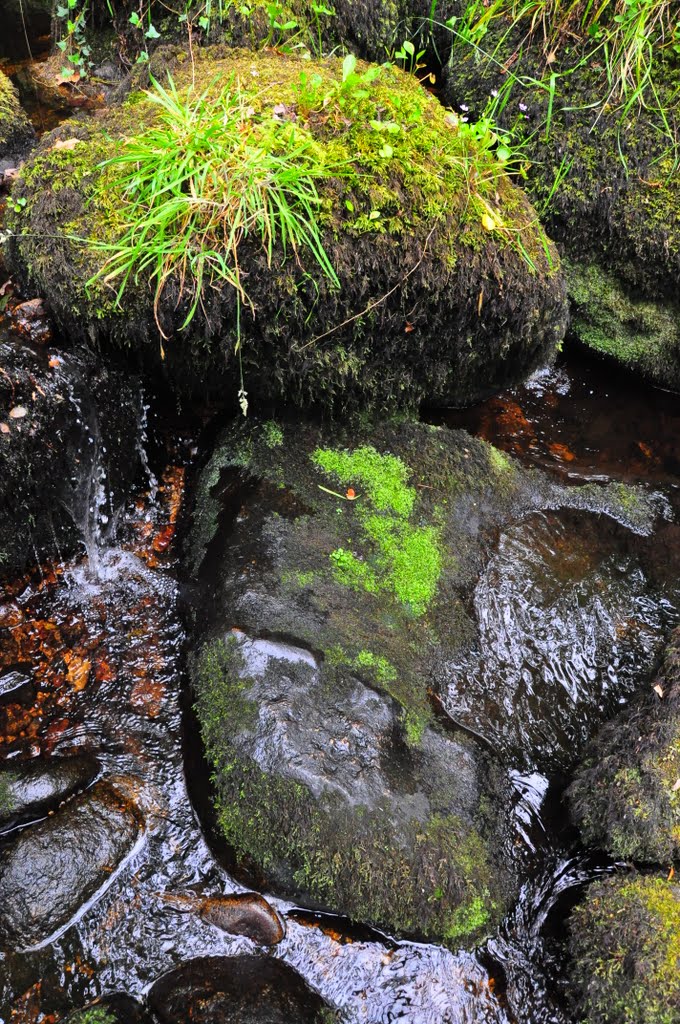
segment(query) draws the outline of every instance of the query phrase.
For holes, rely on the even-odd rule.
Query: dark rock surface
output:
[[[152,988],[148,997],[149,1006],[160,1024],[185,1024],[189,1020],[198,1024],[333,1024],[336,1016],[325,1007],[319,997],[310,991],[296,973],[280,962],[254,957],[238,956],[229,959],[211,958],[197,959],[162,978]]]
[[[8,828],[21,822],[39,817],[89,784],[95,777],[98,771],[98,763],[93,757],[75,756],[61,759],[56,758],[13,765],[4,764],[0,769],[0,791],[5,797],[5,810],[0,805],[0,828]]]
[[[97,533],[106,538],[114,525],[115,512],[142,470],[139,452],[142,397],[137,380],[85,352],[65,352],[33,343],[5,321],[0,321],[0,522],[0,573],[15,575],[34,562],[58,558],[95,539]]]
[[[0,904],[3,910],[0,920],[0,937],[4,948],[19,949],[33,946],[63,927],[109,878],[120,862],[131,850],[139,833],[140,823],[133,807],[109,784],[100,782],[85,794],[74,799],[45,821],[20,833],[0,852]]]

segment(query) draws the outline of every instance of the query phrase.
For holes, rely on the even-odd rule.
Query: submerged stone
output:
[[[184,291],[172,270],[159,291],[158,263],[128,277],[122,297],[107,276],[107,262],[126,229],[127,197],[123,164],[101,162],[121,151],[121,140],[146,130],[167,130],[158,106],[137,88],[124,104],[89,122],[69,122],[46,137],[13,186],[13,203],[23,211],[12,220],[8,252],[17,274],[34,290],[46,297],[58,322],[73,337],[114,343],[137,350],[147,365],[163,372],[179,390],[233,401],[242,379],[251,401],[277,398],[296,405],[336,409],[415,407],[422,401],[464,404],[517,379],[555,351],[566,326],[565,285],[556,252],[537,224],[535,212],[490,150],[458,132],[442,108],[413,77],[393,69],[357,64],[353,80],[344,79],[342,60],[304,61],[295,56],[214,48],[194,52],[196,76],[208,89],[200,104],[206,132],[230,82],[244,119],[239,138],[266,153],[287,138],[287,151],[313,154],[316,191],[312,219],[327,259],[325,271],[304,244],[284,251],[277,231],[270,250],[251,232],[237,256],[247,299],[230,283],[216,277],[208,282],[192,317],[192,277],[186,278]],[[152,60],[151,73],[166,86],[170,72],[183,100],[195,105],[199,98],[190,95],[193,65],[182,52],[164,48]],[[136,231],[145,221],[141,210],[127,226]],[[228,135],[224,152],[232,159],[234,140]],[[143,247],[154,251],[151,234]]]
[[[199,908],[199,915],[203,920],[225,932],[246,936],[257,944],[270,946],[278,944],[285,937],[285,929],[281,919],[271,905],[258,893],[242,893],[230,896],[214,897],[203,902]]]
[[[67,758],[0,766],[0,794],[5,794],[0,800],[0,828],[7,828],[26,820],[39,817],[89,784],[98,773],[98,763],[93,757],[76,756]]]
[[[143,1007],[135,1000],[127,996],[119,995],[113,995],[97,1001],[90,1005],[77,1010],[66,1018],[65,1024],[147,1024],[149,1018]]]
[[[156,982],[149,993],[148,1003],[159,1024],[183,1024],[190,1020],[196,1024],[307,1024],[334,1024],[335,1016],[323,1003],[319,996],[312,992],[296,972],[279,961],[257,957],[237,956],[228,958],[202,958],[191,961]]]
[[[5,948],[21,949],[39,944],[65,925],[107,881],[120,862],[131,850],[139,833],[140,823],[134,808],[109,784],[101,781],[86,793],[74,799],[45,821],[18,834],[0,854],[0,940]]]
[[[565,763],[593,728],[613,651],[628,648],[617,619],[630,605],[619,596],[626,586],[599,569],[609,556],[608,544],[578,553],[578,545],[543,538],[547,566],[535,586],[533,619],[548,632],[554,604],[574,576],[570,600],[583,602],[592,575],[592,614],[603,637],[592,663],[576,663],[540,691],[538,681],[555,650],[539,648],[536,691],[520,701],[513,691],[528,675],[519,641],[496,673],[475,675],[472,666],[492,657],[478,646],[486,624],[493,633],[493,616],[470,600],[477,580],[493,558],[494,539],[529,520],[528,511],[565,507],[608,513],[643,534],[649,531],[656,512],[642,492],[614,487],[562,488],[538,472],[527,472],[490,446],[459,432],[405,423],[329,433],[310,424],[246,423],[225,431],[200,479],[185,560],[196,594],[194,640],[190,667],[203,737],[215,773],[219,824],[240,865],[286,895],[398,933],[424,935],[455,946],[480,940],[495,925],[515,890],[518,867],[504,844],[512,799],[506,771],[541,762],[547,735]],[[650,617],[649,657],[653,657],[663,631]],[[504,623],[516,613],[510,581]],[[526,622],[517,603],[517,630]],[[578,672],[584,676],[580,690],[572,685]],[[628,571],[636,587],[645,581]],[[529,729],[525,707],[534,709]]]
[[[579,1020],[586,1020],[591,1024],[675,1024],[680,1018],[680,888],[662,877],[632,875],[611,878],[588,887],[583,901],[573,912],[569,925],[571,964],[570,968],[571,1000]]]
[[[660,671],[652,684],[600,731],[586,752],[585,759],[568,791],[572,819],[579,827],[587,844],[604,850],[615,858],[664,864],[680,861],[680,631],[676,631],[667,649]]]

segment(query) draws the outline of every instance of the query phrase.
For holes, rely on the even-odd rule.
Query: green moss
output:
[[[33,134],[27,117],[20,105],[18,97],[13,85],[0,69],[0,157],[6,155],[12,147],[24,145]]]
[[[283,444],[284,438],[283,430],[274,420],[263,423],[262,430],[265,443],[269,448],[274,448],[279,447]]]
[[[635,877],[631,880],[616,878],[589,887],[585,903],[574,911],[570,925],[574,980],[582,994],[578,1008],[590,1024],[676,1024],[680,1014],[680,893],[677,887],[659,877]]]
[[[118,1019],[112,1012],[105,1008],[101,1007],[94,1007],[87,1009],[78,1011],[67,1019],[67,1024],[118,1024]]]
[[[315,451],[311,460],[344,486],[355,484],[364,491],[357,496],[357,513],[368,545],[362,557],[344,548],[338,548],[330,554],[336,580],[341,584],[375,594],[382,590],[391,593],[416,616],[423,616],[435,595],[442,564],[439,533],[436,527],[415,525],[410,520],[416,499],[416,490],[407,484],[410,474],[408,467],[394,455],[381,455],[370,445],[351,452],[328,449]]]
[[[568,269],[569,294],[574,308],[571,329],[584,345],[630,369],[639,371],[650,380],[665,386],[680,385],[680,310],[670,302],[646,301],[632,294],[616,276],[603,270],[594,263],[581,265],[571,263]]]
[[[6,773],[0,776],[0,817],[10,814],[14,807],[14,800],[10,783],[10,779]]]

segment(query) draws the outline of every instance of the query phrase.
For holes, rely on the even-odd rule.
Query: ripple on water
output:
[[[680,585],[671,577],[664,588],[648,574],[644,559],[636,554],[635,537],[608,518],[580,511],[536,512],[500,535],[497,549],[477,583],[473,599],[479,639],[478,646],[450,667],[443,694],[444,709],[459,723],[488,739],[515,768],[528,772],[568,768],[599,721],[621,701],[627,699],[652,668],[668,630],[677,622]]]

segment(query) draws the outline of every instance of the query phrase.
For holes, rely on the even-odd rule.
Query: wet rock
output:
[[[615,858],[664,864],[680,860],[680,631],[675,632],[668,647],[659,673],[626,709],[605,725],[589,747],[568,793],[572,819],[579,827],[586,843],[604,850]]]
[[[249,401],[277,398],[301,406],[331,409],[417,407],[420,402],[465,404],[521,376],[551,354],[566,328],[566,290],[556,253],[536,226],[535,212],[492,154],[467,151],[474,141],[461,142],[440,106],[414,78],[385,68],[369,91],[365,116],[352,118],[353,131],[375,133],[376,118],[411,125],[399,134],[400,155],[376,168],[374,152],[385,140],[359,137],[345,152],[346,123],[341,106],[327,106],[324,118],[311,117],[300,97],[300,76],[315,73],[333,95],[342,77],[342,61],[334,59],[315,65],[288,54],[210,49],[194,51],[198,79],[214,83],[236,75],[253,106],[253,132],[264,130],[280,105],[295,112],[297,130],[311,133],[321,158],[346,159],[347,173],[317,179],[322,208],[334,211],[327,226],[320,220],[321,237],[340,287],[300,246],[296,260],[275,247],[271,260],[263,247],[249,243],[238,256],[257,316],[251,316],[249,303],[238,313],[234,287],[216,280],[186,326],[192,298],[172,277],[155,304],[150,282],[132,275],[119,304],[108,282],[85,283],[101,270],[110,253],[72,238],[102,239],[121,228],[117,170],[110,163],[106,186],[101,176],[102,160],[120,149],[120,140],[154,118],[157,107],[139,97],[87,122],[69,122],[45,137],[13,186],[8,251],[11,265],[27,288],[45,296],[58,324],[72,337],[90,341],[113,340],[128,351],[132,347],[155,373],[161,372],[178,390],[233,403],[239,386],[241,358]],[[190,88],[192,64],[184,53],[169,48],[157,54],[151,70],[162,81],[169,70],[181,91]],[[460,161],[476,161],[478,180],[494,179],[483,209],[472,206]],[[174,344],[158,346],[158,324]],[[59,192],[45,191],[45,180],[59,180]],[[375,311],[370,328],[361,319],[362,310]],[[497,231],[487,208],[489,202],[498,213]],[[380,210],[368,196],[372,187],[380,197]],[[337,117],[343,132],[331,127]],[[435,205],[443,217],[432,219]]]
[[[59,803],[86,787],[97,775],[99,768],[96,759],[86,756],[75,757],[0,766],[0,793],[5,793],[4,810],[0,804],[0,828],[7,828],[24,821],[40,817]]]
[[[197,592],[191,671],[202,732],[216,777],[219,824],[241,867],[262,873],[273,890],[391,931],[428,936],[455,945],[480,940],[500,917],[514,890],[516,866],[502,839],[511,802],[500,764],[534,771],[556,753],[571,759],[601,710],[600,675],[585,657],[540,689],[542,676],[554,657],[555,645],[538,643],[535,666],[525,656],[527,610],[516,597],[528,588],[507,578],[504,629],[516,629],[504,652],[492,650],[496,609],[473,606],[472,589],[494,557],[494,539],[522,526],[531,510],[564,505],[625,516],[624,504],[642,511],[643,493],[597,488],[561,488],[466,434],[409,424],[330,433],[305,424],[250,423],[225,432],[201,478],[185,560]],[[572,601],[585,603],[586,579],[592,617],[582,621],[588,643],[606,621],[597,658],[605,668],[626,640],[617,634],[617,616],[632,604],[619,602],[620,580],[597,574],[611,550],[580,551],[580,535],[551,542],[550,520],[546,515],[546,565],[536,567],[531,616],[549,637],[555,609],[574,576]],[[483,671],[486,657],[502,666],[489,676]],[[591,528],[614,520],[587,516]],[[523,558],[533,558],[531,535]],[[636,529],[650,529],[644,513]],[[527,697],[529,673],[537,679]]]
[[[28,698],[34,696],[35,688],[32,682],[31,675],[19,668],[12,668],[0,674],[0,704],[11,702],[15,702],[25,703]]]
[[[115,511],[129,495],[129,488],[143,471],[139,452],[142,400],[137,380],[119,369],[99,363],[92,354],[82,351],[60,352],[52,348],[34,345],[18,328],[11,328],[6,321],[0,321],[0,420],[2,424],[0,439],[0,570],[7,575],[17,574],[30,564],[49,558],[58,560],[90,541],[98,530],[103,538],[114,522]]]
[[[134,808],[110,785],[101,781],[85,794],[72,800],[47,820],[20,833],[0,854],[0,904],[3,908],[0,924],[0,936],[4,947],[19,949],[34,946],[62,928],[106,882],[121,861],[132,849],[141,827]]]
[[[196,1024],[331,1024],[337,1018],[306,985],[296,973],[279,961],[254,957],[237,956],[232,958],[205,958],[194,960],[159,980],[152,988],[148,997],[148,1004],[160,1024],[183,1024],[190,1020]]]
[[[142,1006],[135,1000],[127,996],[119,995],[113,995],[77,1010],[66,1018],[64,1024],[147,1024],[148,1017]]]
[[[20,106],[15,88],[0,69],[0,171],[4,172],[8,168],[14,165],[21,156],[25,155],[34,138],[34,132],[26,115]]]
[[[570,967],[571,999],[578,1020],[586,1020],[591,1024],[673,1024],[680,1019],[680,888],[662,877],[630,875],[592,884],[587,890],[583,901],[573,913],[569,925],[571,961]]]
[[[282,922],[275,910],[262,896],[256,893],[244,893],[221,897],[215,897],[205,901],[199,906],[199,915],[203,920],[221,930],[231,934],[244,935],[257,944],[269,946],[278,944],[285,937],[285,930]]]

